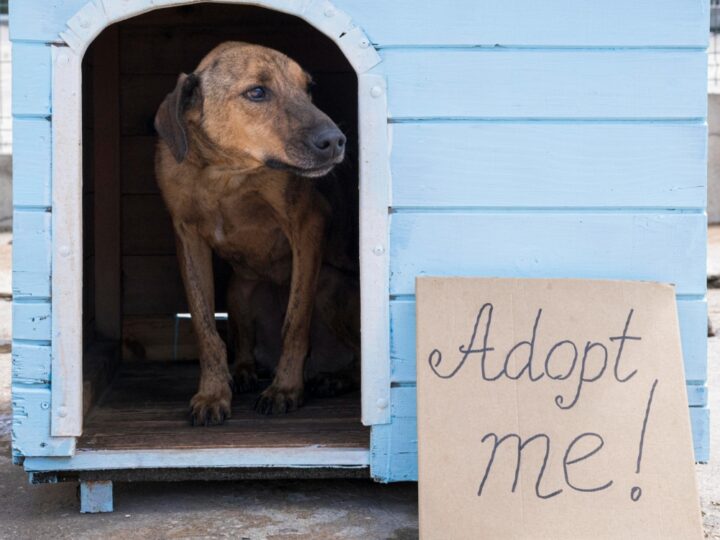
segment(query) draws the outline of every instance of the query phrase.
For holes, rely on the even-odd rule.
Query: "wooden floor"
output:
[[[153,362],[144,364],[127,364],[122,366],[112,385],[97,405],[92,408],[85,419],[83,434],[78,443],[78,449],[107,450],[232,448],[253,448],[304,447],[314,445],[333,448],[369,448],[369,430],[360,423],[360,392],[333,398],[311,399],[298,411],[286,415],[266,417],[257,413],[251,408],[258,394],[235,395],[233,399],[232,416],[223,426],[203,427],[190,427],[187,406],[197,386],[198,366],[188,362],[170,363]]]

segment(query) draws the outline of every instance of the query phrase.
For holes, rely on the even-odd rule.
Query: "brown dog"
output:
[[[330,248],[340,245],[330,224],[332,207],[318,189],[316,181],[343,160],[346,138],[329,117],[312,104],[308,89],[310,78],[294,61],[272,49],[231,41],[211,51],[190,75],[181,74],[175,88],[160,105],[154,123],[160,138],[156,153],[156,176],[174,225],[179,262],[199,347],[201,373],[198,392],[191,399],[191,419],[194,425],[217,425],[230,416],[232,376],[228,367],[226,347],[216,328],[214,316],[214,287],[211,251],[231,263],[233,274],[228,298],[236,387],[247,391],[255,384],[253,297],[263,282],[273,284],[287,299],[281,335],[282,346],[273,382],[259,397],[255,409],[264,414],[285,413],[302,405],[304,390],[304,364],[309,352],[313,310],[342,339],[356,349],[359,337],[356,317],[357,287],[347,285],[356,273],[357,263],[347,256],[347,250]]]

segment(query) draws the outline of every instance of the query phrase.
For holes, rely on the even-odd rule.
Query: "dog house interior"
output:
[[[263,416],[252,410],[258,391],[233,396],[232,418],[219,427],[191,427],[188,413],[189,401],[196,390],[199,371],[196,344],[175,252],[175,241],[170,219],[154,177],[155,134],[153,124],[155,113],[166,94],[173,89],[179,73],[190,73],[215,45],[232,39],[272,47],[293,58],[314,77],[313,101],[334,120],[348,138],[346,160],[326,179],[306,181],[350,183],[357,197],[358,164],[357,78],[354,70],[332,40],[299,18],[262,8],[243,5],[197,4],[157,10],[117,23],[101,32],[83,58],[83,229],[84,233],[83,308],[84,426],[78,449],[169,449],[318,446],[368,449],[370,432],[360,422],[360,391],[327,398],[308,397],[304,408],[286,415]],[[230,271],[223,260],[214,259],[216,321],[221,335],[227,335],[225,294]],[[344,215],[357,226],[357,199]]]

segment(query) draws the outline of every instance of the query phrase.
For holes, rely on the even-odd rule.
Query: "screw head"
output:
[[[385,251],[385,250],[384,246],[380,245],[378,245],[373,248],[373,253],[378,256],[383,254]]]
[[[62,246],[59,248],[59,252],[61,256],[65,257],[69,256],[71,251],[69,247],[67,246]]]
[[[68,413],[67,407],[63,406],[60,406],[58,410],[58,416],[62,418],[63,418],[67,417]]]
[[[40,405],[41,409],[46,410],[50,408],[50,403],[46,401],[42,401]]]
[[[377,407],[380,409],[386,409],[388,406],[388,400],[385,398],[379,398],[376,403]]]
[[[370,92],[371,96],[376,98],[382,95],[383,91],[383,90],[380,86],[376,85],[371,88]]]
[[[360,48],[364,49],[369,47],[369,43],[366,39],[362,39],[358,44]]]
[[[334,16],[335,14],[335,9],[332,7],[330,6],[326,8],[324,12],[324,15],[329,18]]]

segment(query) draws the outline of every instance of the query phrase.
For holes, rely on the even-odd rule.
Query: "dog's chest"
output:
[[[234,265],[237,270],[246,274],[250,277],[260,277],[283,282],[287,277],[291,263],[290,247],[286,237],[276,220],[269,206],[260,200],[251,196],[246,197],[233,197],[217,200],[214,210],[204,213],[201,226],[201,234],[219,256]]]

